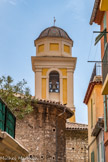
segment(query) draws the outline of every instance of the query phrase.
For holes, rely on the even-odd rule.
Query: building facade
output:
[[[101,53],[102,69],[102,87],[101,94],[103,95],[104,101],[104,139],[105,153],[105,157],[107,162],[108,160],[108,121],[108,114],[107,116],[108,108],[108,1],[106,0],[95,0],[94,6],[91,17],[90,21],[90,25],[94,24],[93,23],[93,22],[98,24],[99,26],[100,24],[100,34],[96,37],[95,42],[96,45],[100,40],[101,42]]]
[[[21,142],[27,149],[28,147],[29,155],[29,156],[22,160],[29,162],[30,160],[34,162],[36,161],[41,162],[66,162],[66,138],[65,134],[66,126],[66,119],[70,118],[73,114],[73,113],[70,109],[63,105],[59,104],[55,102],[49,102],[45,100],[38,100],[36,104],[33,103],[34,109],[32,113],[26,116],[25,116],[23,120],[17,120],[16,131],[16,136],[17,140]]]
[[[84,103],[87,105],[88,109],[88,144],[89,162],[103,162],[105,161],[104,152],[104,132],[104,126],[103,113],[104,115],[103,106],[103,96],[101,95],[102,83],[102,78],[100,74],[98,73],[97,72],[97,68],[99,72],[99,67],[101,71],[101,67],[95,65],[90,81],[86,93],[84,100]]]

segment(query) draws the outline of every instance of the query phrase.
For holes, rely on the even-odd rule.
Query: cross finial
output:
[[[56,20],[54,16],[54,27],[55,25]]]

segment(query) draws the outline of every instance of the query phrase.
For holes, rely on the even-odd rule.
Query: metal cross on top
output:
[[[54,16],[54,27],[55,25],[56,20]]]

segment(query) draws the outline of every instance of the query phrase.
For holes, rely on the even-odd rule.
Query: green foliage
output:
[[[27,86],[26,88],[27,83],[24,79],[21,81],[20,81],[16,84],[13,83],[13,79],[9,76],[5,77],[6,76],[2,76],[0,79],[0,96],[8,106],[15,115],[15,116],[19,118],[23,118],[24,116],[25,115],[33,111],[33,108],[31,104],[31,98],[32,96],[30,94],[30,90]]]

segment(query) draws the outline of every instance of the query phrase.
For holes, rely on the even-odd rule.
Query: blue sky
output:
[[[53,26],[53,17],[56,16],[56,26],[60,27],[66,31],[72,39],[74,41],[74,45],[72,49],[72,56],[77,58],[77,62],[76,69],[74,75],[74,99],[76,110],[76,121],[82,123],[87,123],[87,108],[83,101],[88,85],[93,68],[94,64],[86,62],[89,60],[99,60],[100,53],[99,52],[100,45],[94,46],[94,40],[97,34],[93,34],[93,30],[99,30],[99,26],[94,24],[90,27],[89,22],[93,7],[94,3],[94,0],[35,0],[0,0],[0,76],[5,75],[5,76],[9,75],[12,76],[16,83],[24,78],[28,82],[28,86],[30,87],[32,95],[34,95],[34,74],[32,70],[31,61],[31,56],[36,56],[36,50],[34,46],[34,41],[39,35],[42,30],[48,27]]]

